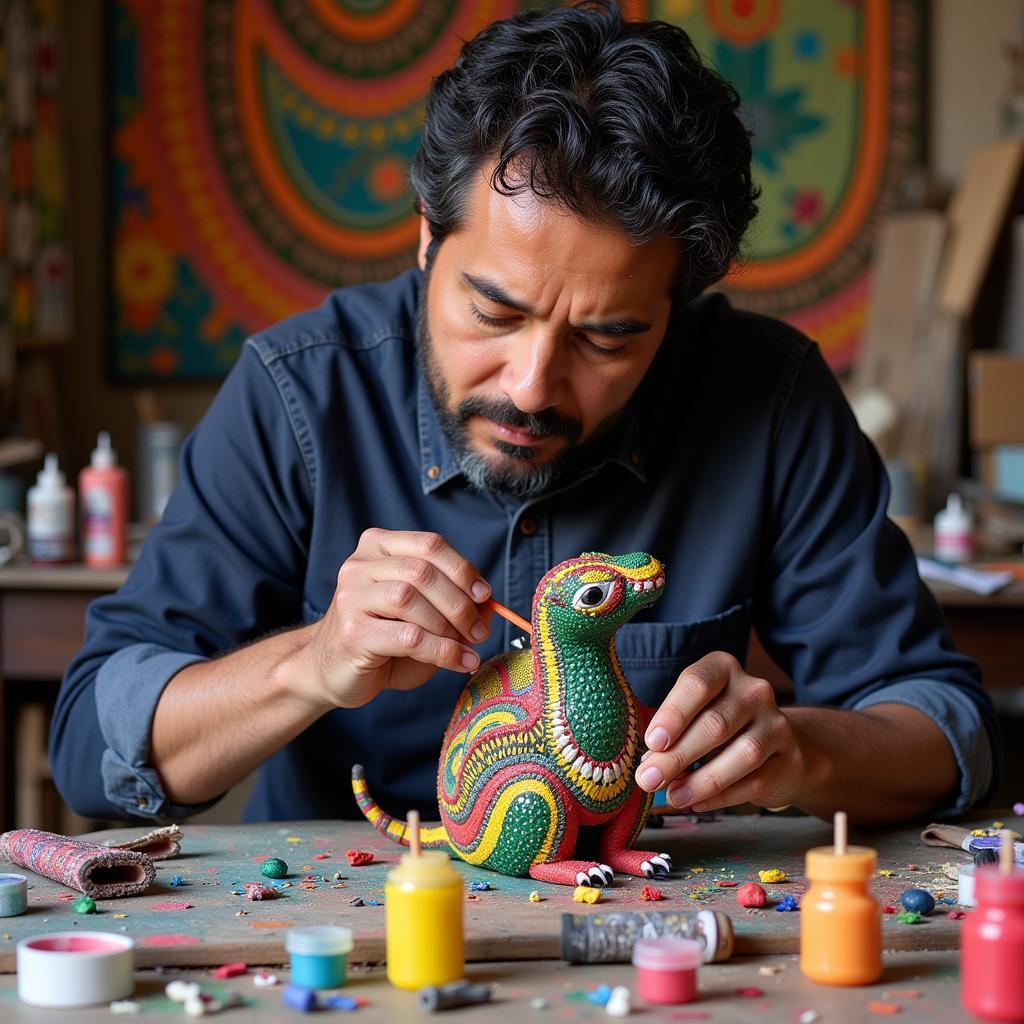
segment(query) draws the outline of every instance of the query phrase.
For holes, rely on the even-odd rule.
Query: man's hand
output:
[[[764,807],[777,807],[793,802],[801,783],[804,766],[802,751],[788,720],[775,703],[773,688],[767,681],[748,675],[732,655],[714,651],[683,671],[647,728],[645,739],[649,749],[635,777],[641,788],[650,792],[667,784],[667,798],[673,806],[701,812],[748,802]],[[691,772],[691,767],[699,758],[704,763]]]
[[[477,605],[490,595],[490,588],[474,567],[438,534],[369,529],[362,534],[357,548],[339,569],[335,594],[326,614],[313,630],[307,649],[318,699],[334,707],[356,707],[365,704],[383,689],[408,689],[421,685],[439,668],[469,673],[479,667],[480,659],[470,645],[486,639],[492,612]]]

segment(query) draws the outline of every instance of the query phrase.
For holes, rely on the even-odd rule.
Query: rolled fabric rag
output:
[[[181,851],[182,832],[177,823],[152,830],[138,837],[122,840],[114,839],[105,841],[104,846],[144,853],[153,860],[165,860],[177,857]]]
[[[110,899],[136,895],[145,891],[155,880],[155,868],[151,859],[143,853],[104,846],[34,829],[21,829],[0,834],[0,860],[21,866],[95,899]]]

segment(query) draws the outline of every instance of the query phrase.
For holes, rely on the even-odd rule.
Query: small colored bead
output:
[[[742,907],[753,908],[765,906],[767,901],[767,894],[763,887],[755,883],[751,882],[743,885],[738,888],[736,894],[737,903]]]
[[[288,872],[288,867],[285,861],[279,858],[269,858],[261,863],[260,870],[261,874],[269,878],[280,879],[285,877]]]
[[[931,894],[924,889],[912,888],[904,891],[899,897],[899,901],[906,911],[918,913],[922,915],[930,914],[935,909],[935,900]]]

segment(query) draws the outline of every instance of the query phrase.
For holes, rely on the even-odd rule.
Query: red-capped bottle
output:
[[[995,865],[978,867],[975,874],[975,896],[977,905],[964,922],[961,934],[961,998],[965,1009],[976,1016],[992,1021],[1024,1022],[1024,869],[1013,866],[1008,872]]]

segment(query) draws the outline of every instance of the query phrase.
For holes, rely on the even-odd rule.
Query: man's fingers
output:
[[[658,752],[666,750],[677,741],[702,708],[715,699],[727,685],[733,673],[740,668],[736,659],[725,652],[713,652],[687,668],[681,673],[669,694],[653,716],[645,734],[645,742],[652,751]]]
[[[719,754],[685,777],[670,784],[667,791],[667,797],[670,804],[678,808],[692,807],[718,798],[730,788],[742,780],[749,787],[755,788],[761,784],[756,773],[775,750],[770,745],[764,730],[752,728],[737,735]]]
[[[419,625],[428,632],[462,643],[464,639],[456,628],[411,584],[401,579],[370,584],[364,609],[367,614],[382,619],[402,621]]]
[[[437,635],[416,624],[403,621],[366,618],[363,628],[362,648],[370,658],[408,658],[424,664],[463,673],[473,671],[480,666],[480,658],[473,649],[460,643],[456,640]]]
[[[371,563],[367,567],[370,579],[375,583],[402,583],[418,592],[469,643],[480,643],[489,633],[489,622],[483,618],[476,603],[439,568],[431,562],[417,557],[399,555]],[[416,603],[409,597],[410,606]],[[401,596],[401,591],[396,591],[396,596]]]
[[[770,756],[759,769],[709,798],[692,802],[688,805],[691,812],[700,813],[736,806],[743,803],[751,803],[763,807],[778,806],[792,800],[792,787],[786,784],[794,752],[780,752]]]
[[[439,534],[432,532],[390,531],[378,528],[370,528],[362,534],[356,550],[357,556],[371,559],[399,556],[420,559],[434,565],[474,602],[479,603],[487,599],[491,593],[490,587],[469,561],[460,554]]]

